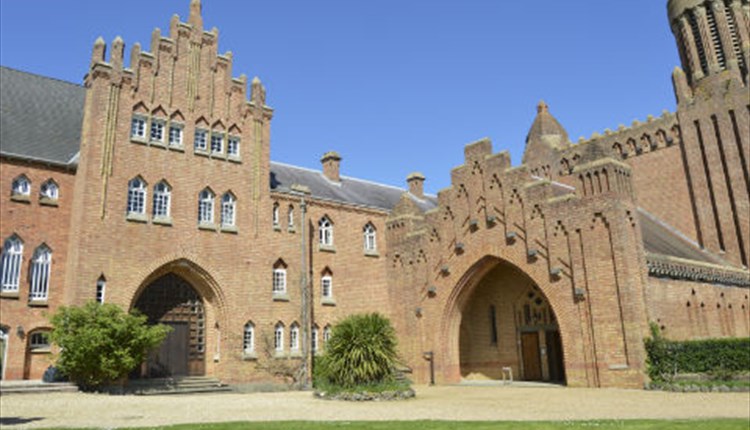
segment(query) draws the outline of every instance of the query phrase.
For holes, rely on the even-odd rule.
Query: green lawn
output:
[[[646,430],[663,429],[692,430],[696,429],[705,430],[748,430],[750,426],[750,419],[715,419],[711,420],[604,420],[582,421],[538,422],[515,422],[511,421],[497,422],[428,421],[395,421],[325,422],[293,421],[269,422],[241,422],[206,424],[191,424],[162,427],[152,427],[152,429],[177,430],[321,430],[335,429],[356,430],[364,429],[371,430],[492,430],[519,430],[531,429],[538,430],[581,429],[600,429],[604,430],[613,429]]]

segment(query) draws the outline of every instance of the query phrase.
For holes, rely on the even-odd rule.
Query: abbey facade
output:
[[[750,6],[747,0],[669,0],[668,15],[683,65],[673,72],[677,111],[573,143],[542,101],[529,131],[522,165],[512,166],[508,152],[495,152],[489,139],[467,144],[463,164],[451,171],[451,186],[434,196],[423,193],[423,175],[411,174],[402,189],[340,175],[341,156],[333,151],[322,156],[320,171],[270,161],[270,127],[273,115],[260,80],[233,76],[231,53],[218,53],[218,31],[204,31],[199,0],[192,0],[187,23],[173,16],[167,35],[155,29],[149,48],[133,45],[129,64],[123,64],[124,42],[118,38],[108,48],[97,39],[83,86],[4,68],[0,69],[2,120],[0,131],[0,239],[3,243],[0,312],[2,379],[38,379],[55,358],[47,338],[50,314],[63,305],[77,305],[94,300],[137,310],[174,329],[134,377],[209,375],[228,382],[268,381],[268,361],[314,364],[337,321],[352,313],[380,311],[396,326],[401,356],[416,382],[456,383],[462,379],[496,379],[511,371],[516,379],[562,382],[573,387],[641,387],[646,380],[643,343],[652,322],[669,339],[749,336],[750,276],[750,110],[747,75],[750,62]]]

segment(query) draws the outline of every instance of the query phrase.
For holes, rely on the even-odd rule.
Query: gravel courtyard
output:
[[[0,398],[0,423],[3,429],[53,427],[79,427],[108,428],[186,423],[230,421],[303,420],[413,420],[422,419],[445,420],[546,420],[711,418],[716,417],[750,418],[750,393],[672,393],[634,390],[499,386],[450,386],[430,387],[418,386],[416,399],[399,402],[378,402],[356,403],[317,400],[308,392],[186,395],[180,396],[116,396],[76,393],[5,395]]]

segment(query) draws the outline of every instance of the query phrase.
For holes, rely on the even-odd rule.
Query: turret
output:
[[[529,171],[533,174],[551,179],[551,171],[550,166],[553,165],[560,151],[568,148],[570,144],[567,132],[561,125],[549,112],[548,104],[541,100],[537,106],[537,115],[530,129],[526,139],[526,145],[522,162],[529,166]]]

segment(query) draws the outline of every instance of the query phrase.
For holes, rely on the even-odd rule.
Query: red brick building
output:
[[[49,328],[48,315],[58,307],[96,300],[141,310],[154,322],[169,324],[174,330],[141,371],[143,376],[210,375],[231,383],[271,379],[261,363],[271,360],[305,363],[323,350],[332,324],[350,313],[378,311],[389,316],[398,330],[401,355],[418,383],[430,380],[431,366],[438,383],[456,382],[463,378],[499,378],[509,370],[519,379],[563,382],[572,386],[641,386],[645,382],[643,341],[651,321],[673,339],[748,336],[750,228],[750,112],[748,82],[750,23],[748,0],[669,0],[668,14],[683,64],[673,75],[678,111],[573,143],[542,101],[528,135],[522,165],[513,167],[507,152],[495,153],[488,139],[467,144],[464,163],[451,171],[452,185],[433,196],[424,194],[422,174],[409,175],[406,189],[341,176],[339,154],[325,153],[320,172],[270,161],[271,108],[265,104],[265,89],[259,80],[233,76],[231,53],[218,53],[218,33],[204,30],[199,1],[192,0],[187,23],[173,17],[167,35],[155,30],[148,51],[134,44],[129,65],[123,64],[124,41],[116,38],[107,57],[101,38],[93,46],[90,69],[81,86],[1,67],[2,115],[0,163],[2,266],[0,312],[2,379],[39,378],[53,358],[44,334]]]

